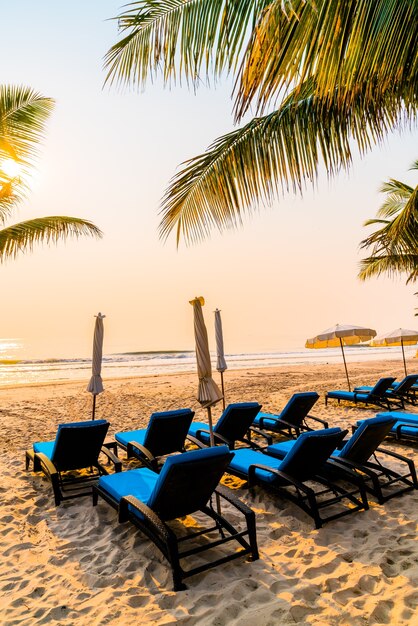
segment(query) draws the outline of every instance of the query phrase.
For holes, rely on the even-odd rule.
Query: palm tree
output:
[[[416,281],[418,277],[418,185],[414,188],[400,181],[391,179],[383,184],[381,191],[388,196],[378,212],[378,218],[366,221],[364,225],[381,225],[381,227],[360,243],[361,248],[371,248],[371,255],[362,260],[359,276],[363,280],[386,273],[392,275],[408,273],[407,283]],[[411,170],[418,170],[418,160],[412,165]]]
[[[402,127],[417,114],[418,56],[418,3],[413,0],[220,0],[138,0],[130,3],[118,17],[121,38],[106,54],[107,81],[112,84],[141,86],[161,70],[165,82],[184,77],[188,83],[198,87],[204,74],[218,78],[224,71],[235,75],[234,110],[236,121],[241,121],[252,105],[257,116],[240,128],[215,140],[205,153],[186,161],[172,180],[163,198],[160,234],[164,239],[176,228],[178,243],[182,236],[188,243],[207,237],[214,227],[220,230],[240,224],[244,211],[251,211],[261,202],[269,202],[281,192],[302,192],[307,183],[314,183],[321,161],[331,175],[351,165],[353,142],[362,154],[384,138],[389,130]]]
[[[45,124],[53,107],[53,100],[44,97],[27,87],[15,86],[0,86],[0,225],[4,225],[14,207],[24,197],[27,187],[25,176],[30,170],[37,152],[37,147],[44,134]],[[78,218],[63,216],[49,216],[29,220],[0,229],[0,262],[15,256],[20,251],[32,250],[34,244],[40,242],[56,242],[71,235],[88,235],[100,237],[102,232],[91,222]],[[9,164],[19,165],[22,175],[9,171]]]

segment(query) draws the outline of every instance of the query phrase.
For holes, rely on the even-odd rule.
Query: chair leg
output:
[[[54,495],[55,503],[56,506],[59,506],[61,502],[62,498],[61,491],[59,483],[59,480],[58,473],[56,473],[50,477],[52,485]]]
[[[256,521],[254,512],[247,516],[247,524],[249,540],[250,545],[251,549],[251,560],[254,561],[259,559],[259,555],[257,542],[256,535]]]

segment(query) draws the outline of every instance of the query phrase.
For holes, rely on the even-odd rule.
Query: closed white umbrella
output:
[[[217,363],[216,367],[217,371],[221,373],[221,383],[223,399],[223,407],[225,410],[225,400],[224,383],[223,372],[227,370],[227,365],[225,360],[224,351],[223,332],[222,328],[221,311],[217,308],[214,313],[215,315],[215,333],[217,356]]]
[[[333,327],[327,329],[315,337],[307,340],[305,346],[306,348],[317,349],[335,347],[341,348],[349,392],[351,388],[348,374],[343,345],[353,345],[370,340],[376,335],[376,331],[367,327],[348,325],[340,325],[338,324]]]
[[[93,394],[93,398],[92,419],[95,420],[96,396],[104,391],[101,375],[103,345],[104,333],[104,328],[103,319],[106,317],[99,312],[96,318],[94,331],[93,346],[92,369],[92,375],[86,390]]]
[[[194,328],[197,369],[199,381],[197,399],[201,405],[207,409],[210,434],[210,440],[212,447],[214,444],[212,418],[211,411],[211,406],[222,399],[222,394],[212,377],[212,371],[207,332],[203,316],[202,305],[204,305],[204,297],[198,297],[189,302],[193,306],[194,316]]]
[[[404,349],[404,345],[415,345],[418,341],[418,331],[400,328],[375,338],[370,345],[375,347],[392,346],[401,346],[404,366],[405,376],[407,376],[407,370]]]

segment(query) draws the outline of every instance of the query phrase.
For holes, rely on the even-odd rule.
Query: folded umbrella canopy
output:
[[[374,347],[393,346],[401,346],[404,366],[405,376],[407,376],[407,370],[404,349],[404,345],[415,345],[418,341],[418,331],[399,328],[389,333],[380,336],[373,339],[370,345]]]
[[[87,391],[93,394],[93,400],[92,419],[94,420],[95,416],[96,396],[104,390],[101,374],[104,328],[103,320],[105,316],[99,312],[96,318],[93,342],[92,375],[87,387]]]
[[[194,316],[194,324],[195,344],[197,367],[199,382],[197,399],[201,405],[207,409],[211,445],[214,445],[211,406],[222,399],[222,393],[212,378],[212,371],[207,332],[203,316],[202,305],[204,305],[204,297],[198,297],[189,302],[193,306]]]
[[[221,373],[221,383],[223,399],[223,407],[225,410],[225,400],[224,383],[223,372],[227,369],[227,365],[225,360],[224,351],[223,332],[222,328],[221,311],[217,308],[214,313],[215,315],[215,333],[217,356],[217,363],[216,367],[217,371]]]
[[[337,347],[341,348],[349,392],[351,388],[348,374],[343,345],[353,345],[367,341],[376,336],[376,331],[372,329],[360,326],[346,325],[341,325],[337,324],[314,337],[307,340],[305,346],[306,348],[317,349]]]

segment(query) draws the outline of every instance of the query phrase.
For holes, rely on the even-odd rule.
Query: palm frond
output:
[[[244,48],[248,31],[259,11],[268,4],[268,0],[161,0],[138,0],[125,6],[125,10],[117,17],[122,37],[105,55],[105,67],[107,71],[106,82],[123,84],[142,85],[149,76],[153,77],[160,68],[165,80],[183,75],[196,86],[201,79],[201,72],[218,74],[225,69],[229,71],[235,68]]]
[[[29,87],[5,85],[0,85],[0,157],[10,156],[25,165],[32,161],[37,152],[37,147],[44,136],[46,122],[54,106],[54,100],[44,97]]]
[[[391,106],[398,110],[402,106],[417,112],[416,87],[418,80],[418,3],[410,0],[326,0],[272,0],[255,25],[242,66],[239,85],[237,89],[236,116],[240,119],[248,109],[251,103],[255,103],[257,113],[261,113],[291,86],[315,77],[316,85],[315,96],[326,106],[337,98],[340,105],[346,107],[354,103],[360,93],[365,102],[377,103],[391,95]]]
[[[396,274],[409,273],[407,282],[414,281],[418,276],[418,185],[411,193],[409,198],[391,220],[368,220],[367,224],[383,224],[382,228],[374,232],[361,242],[360,248],[372,248],[371,255],[362,261],[359,278],[365,280],[373,276],[377,276],[383,273]]]
[[[102,236],[101,231],[92,223],[83,219],[64,216],[50,216],[48,217],[38,218],[19,223],[0,230],[0,263],[9,258],[13,258],[20,252],[31,251],[34,245],[40,243],[55,243],[62,239],[64,240],[71,236],[79,237],[77,236],[88,235],[98,237]]]
[[[242,213],[253,210],[260,202],[269,203],[277,193],[291,191],[301,193],[307,182],[316,181],[319,161],[324,163],[330,175],[350,165],[352,157],[350,141],[354,137],[362,151],[367,150],[373,142],[381,139],[387,128],[402,123],[399,118],[385,117],[382,111],[376,117],[374,108],[365,116],[355,110],[341,115],[337,107],[330,107],[326,114],[312,96],[311,80],[307,82],[303,90],[292,93],[277,111],[267,116],[254,119],[243,127],[216,140],[205,153],[186,162],[181,170],[172,180],[163,199],[160,235],[164,240],[173,229],[177,228],[177,246],[182,235],[187,243],[198,241],[208,236],[213,228],[223,229],[238,226],[242,220]]]

